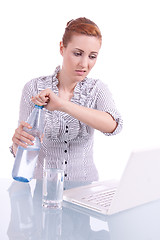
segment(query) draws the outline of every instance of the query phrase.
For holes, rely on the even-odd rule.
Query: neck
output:
[[[59,90],[61,90],[65,92],[73,93],[75,87],[77,83],[72,81],[71,78],[66,75],[62,69],[58,74],[57,77],[59,81],[58,86]]]

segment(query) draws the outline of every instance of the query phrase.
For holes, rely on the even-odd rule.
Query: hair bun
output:
[[[66,27],[68,27],[72,21],[74,21],[74,19],[72,19],[72,20],[68,21]]]

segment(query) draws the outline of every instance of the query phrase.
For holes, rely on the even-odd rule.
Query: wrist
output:
[[[61,99],[61,103],[58,110],[64,112],[68,113],[67,112],[68,106],[70,103],[70,101],[65,100]]]

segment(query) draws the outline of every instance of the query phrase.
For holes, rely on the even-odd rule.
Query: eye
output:
[[[93,54],[88,56],[90,57],[89,58],[93,60],[93,59],[97,58],[97,55]]]
[[[81,52],[74,52],[73,54],[78,57],[79,56],[83,55],[82,54]]]

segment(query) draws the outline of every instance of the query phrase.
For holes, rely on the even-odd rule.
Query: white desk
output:
[[[64,204],[63,210],[49,210],[42,208],[41,201],[42,186],[41,182],[37,182],[32,180],[30,184],[16,182],[11,179],[0,179],[0,240],[160,240],[160,201],[154,202],[107,217],[99,214],[95,214],[91,211],[69,204]]]

